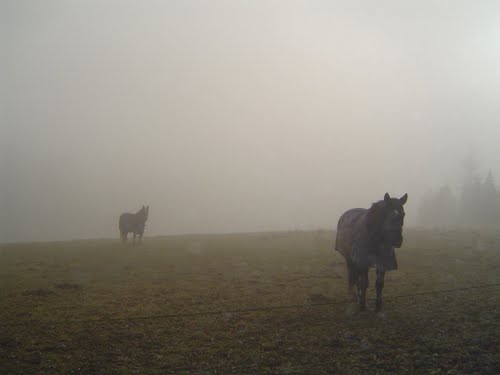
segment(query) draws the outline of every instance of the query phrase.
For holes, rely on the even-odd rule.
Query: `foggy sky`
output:
[[[240,1],[0,1],[0,95],[0,242],[51,240],[118,236],[117,223],[120,212],[136,212],[144,203],[151,206],[145,235],[210,232],[257,231],[302,228],[335,228],[339,215],[350,207],[367,207],[387,192],[398,197],[408,192],[407,225],[414,223],[419,198],[428,189],[447,183],[457,190],[461,176],[461,162],[470,147],[476,147],[484,173],[489,167],[500,180],[500,2],[496,1]]]

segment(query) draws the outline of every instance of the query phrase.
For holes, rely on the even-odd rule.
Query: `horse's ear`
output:
[[[391,201],[391,199],[390,195],[386,192],[384,196],[384,200],[387,205],[389,205]]]
[[[378,204],[373,204],[371,208],[368,210],[366,223],[368,232],[371,234],[378,232],[381,227],[383,223],[384,217],[384,209]]]
[[[407,201],[408,195],[406,192],[400,199],[401,204],[404,205]]]

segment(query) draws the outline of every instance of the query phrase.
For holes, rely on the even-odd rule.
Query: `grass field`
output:
[[[359,313],[355,305],[347,301],[344,258],[332,251],[333,233],[328,231],[222,235],[181,236],[146,238],[141,248],[123,247],[118,240],[103,240],[11,245],[0,248],[0,374],[120,374],[124,373],[149,374],[450,374],[499,374],[500,287],[490,285],[500,283],[500,231],[433,231],[405,230],[405,245],[398,252],[399,270],[387,274],[384,292],[385,318],[378,318],[373,311],[374,302],[370,299],[368,312]],[[490,286],[428,294],[421,293],[486,285]],[[372,270],[368,298],[374,298]]]

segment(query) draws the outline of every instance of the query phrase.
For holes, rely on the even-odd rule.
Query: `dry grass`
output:
[[[421,374],[499,373],[499,287],[487,288],[385,300],[385,319],[377,318],[373,311],[358,313],[355,305],[346,303],[344,260],[332,251],[333,233],[325,231],[232,235],[147,238],[141,248],[122,247],[118,241],[90,241],[4,246],[0,254],[0,373],[72,373],[119,374],[123,373],[222,374],[325,374],[330,373],[363,374]],[[404,248],[398,250],[399,270],[386,275],[386,297],[500,282],[500,232],[419,231],[407,230]],[[209,311],[227,311],[218,315],[132,320],[107,320],[96,322],[63,322],[67,320],[109,319]],[[240,313],[226,312],[232,310],[256,307],[331,303],[332,305]],[[58,321],[50,324],[40,324],[32,321]],[[374,295],[372,277],[369,298]]]

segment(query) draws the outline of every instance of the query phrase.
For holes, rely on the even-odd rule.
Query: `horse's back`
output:
[[[339,219],[337,230],[344,229],[345,227],[354,225],[364,213],[366,213],[368,210],[364,208],[354,208],[344,212]]]

